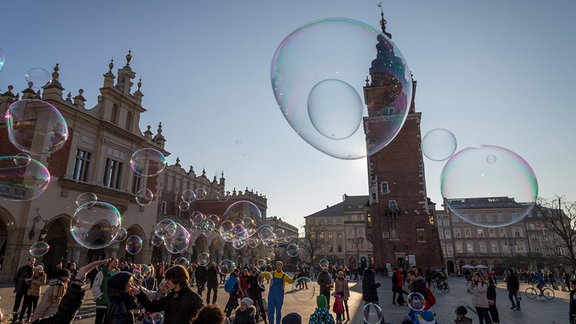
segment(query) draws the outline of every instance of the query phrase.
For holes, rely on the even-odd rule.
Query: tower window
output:
[[[107,158],[105,166],[103,182],[103,186],[116,189],[120,189],[122,176],[123,166],[123,162],[111,158]]]
[[[398,211],[398,206],[396,200],[390,200],[388,204],[388,207],[390,211]]]
[[[88,172],[91,158],[91,153],[87,151],[81,149],[77,149],[76,157],[75,157],[72,176],[73,179],[84,182],[87,181],[88,176]]]
[[[381,184],[381,194],[388,194],[389,192],[389,188],[388,183],[387,181],[383,181]]]
[[[420,242],[425,242],[424,228],[418,228],[416,229],[417,241]]]

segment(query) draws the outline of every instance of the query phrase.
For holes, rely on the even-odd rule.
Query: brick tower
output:
[[[443,267],[443,258],[438,233],[434,223],[434,204],[427,199],[423,159],[421,148],[421,131],[420,127],[421,113],[415,110],[414,100],[417,81],[409,80],[413,87],[412,96],[408,115],[403,126],[395,139],[385,147],[367,158],[368,165],[369,195],[371,207],[371,214],[368,221],[368,234],[374,248],[374,262],[377,267],[389,265],[391,266],[416,265],[420,267]],[[383,71],[380,67],[385,64],[384,59],[388,62],[395,59],[393,51],[382,54],[386,50],[380,41],[378,48],[378,56],[372,63],[370,70],[370,78],[364,88],[365,101],[368,108],[368,115],[364,121],[367,144],[369,150],[376,134],[374,125],[394,114],[393,100],[399,95],[399,81]],[[381,25],[383,33],[392,38],[385,30],[386,22],[382,15]]]

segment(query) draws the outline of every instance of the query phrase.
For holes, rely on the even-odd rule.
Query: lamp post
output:
[[[32,227],[28,233],[29,240],[32,241],[34,238],[36,233],[35,232],[35,225],[41,221],[45,224],[44,225],[40,232],[39,241],[43,241],[46,237],[48,231],[46,227],[47,221],[41,217],[41,216],[39,212],[39,208],[37,208],[36,211],[36,215],[33,220],[33,224]]]

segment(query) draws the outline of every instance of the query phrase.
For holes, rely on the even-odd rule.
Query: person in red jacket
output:
[[[392,276],[392,284],[393,300],[393,304],[404,305],[405,301],[403,297],[403,282],[402,269],[399,267],[397,267]],[[395,296],[398,295],[397,297]]]

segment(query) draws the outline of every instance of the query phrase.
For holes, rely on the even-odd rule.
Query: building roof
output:
[[[337,216],[340,216],[347,212],[363,211],[365,206],[369,203],[368,195],[354,196],[349,196],[345,194],[343,196],[343,201],[337,204],[332,206],[328,206],[324,209],[312,214],[305,216],[305,218],[310,217]]]
[[[521,208],[525,207],[525,206],[517,202],[512,198],[506,197],[487,197],[483,198],[466,198],[446,199],[447,203],[452,208],[461,208],[465,209],[484,208]]]

